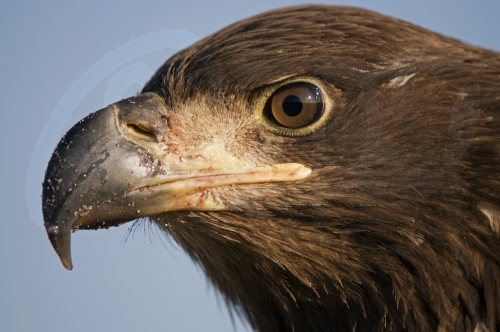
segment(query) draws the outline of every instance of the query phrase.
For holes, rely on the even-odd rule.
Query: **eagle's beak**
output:
[[[72,269],[70,246],[71,231],[80,228],[103,228],[119,224],[143,216],[140,212],[140,204],[135,204],[134,198],[126,195],[135,189],[134,184],[143,183],[146,178],[159,171],[151,153],[134,143],[121,131],[123,126],[134,124],[135,120],[131,118],[130,113],[142,115],[142,122],[158,122],[165,111],[165,104],[157,94],[147,93],[111,105],[88,116],[79,122],[62,138],[52,156],[47,169],[43,186],[43,212],[46,229],[50,240],[65,268]]]
[[[116,103],[90,115],[75,125],[60,141],[50,160],[43,185],[43,212],[46,229],[50,240],[65,268],[72,269],[70,246],[71,232],[77,229],[95,229],[116,226],[134,219],[174,210],[193,210],[216,211],[225,209],[224,203],[207,189],[244,183],[291,181],[302,179],[310,174],[311,170],[299,164],[251,165],[245,164],[219,147],[212,149],[204,148],[204,153],[209,153],[209,163],[195,159],[184,158],[183,152],[169,152],[168,131],[174,126],[168,122],[168,110],[162,98],[153,93],[146,93]]]

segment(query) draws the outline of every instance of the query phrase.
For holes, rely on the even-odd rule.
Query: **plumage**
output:
[[[94,229],[114,226],[144,216],[181,245],[233,307],[258,331],[492,331],[500,330],[500,53],[471,46],[395,19],[365,10],[332,6],[301,6],[272,11],[238,22],[174,55],[157,71],[138,96],[123,100],[87,117],[69,131],[56,148],[48,167],[43,187],[45,225],[50,239],[66,268],[71,268],[69,235],[72,229]],[[317,98],[314,102],[301,101],[299,113],[310,106],[313,114],[297,128],[286,128],[274,111],[273,98],[293,87]],[[295,117],[279,98],[287,117]]]

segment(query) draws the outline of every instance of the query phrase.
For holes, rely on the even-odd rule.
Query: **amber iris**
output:
[[[287,128],[299,128],[304,127],[316,121],[323,111],[323,104],[321,94],[318,88],[310,83],[301,82],[287,85],[280,88],[271,96],[270,103],[270,116],[280,125]]]

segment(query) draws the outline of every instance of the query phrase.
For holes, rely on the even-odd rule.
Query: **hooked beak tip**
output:
[[[63,265],[66,269],[71,271],[73,268],[72,262],[70,257],[69,260],[65,259],[64,260],[61,256],[60,258]]]
[[[61,228],[56,225],[50,224],[46,224],[46,230],[50,241],[53,247],[60,259],[64,267],[68,270],[72,270],[73,266],[72,264],[70,243],[71,231],[68,227],[68,229]]]

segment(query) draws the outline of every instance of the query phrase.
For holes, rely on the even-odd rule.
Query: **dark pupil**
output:
[[[302,103],[299,97],[298,97],[294,95],[290,95],[284,99],[282,107],[283,107],[283,111],[289,116],[295,116],[299,115],[302,109]]]

